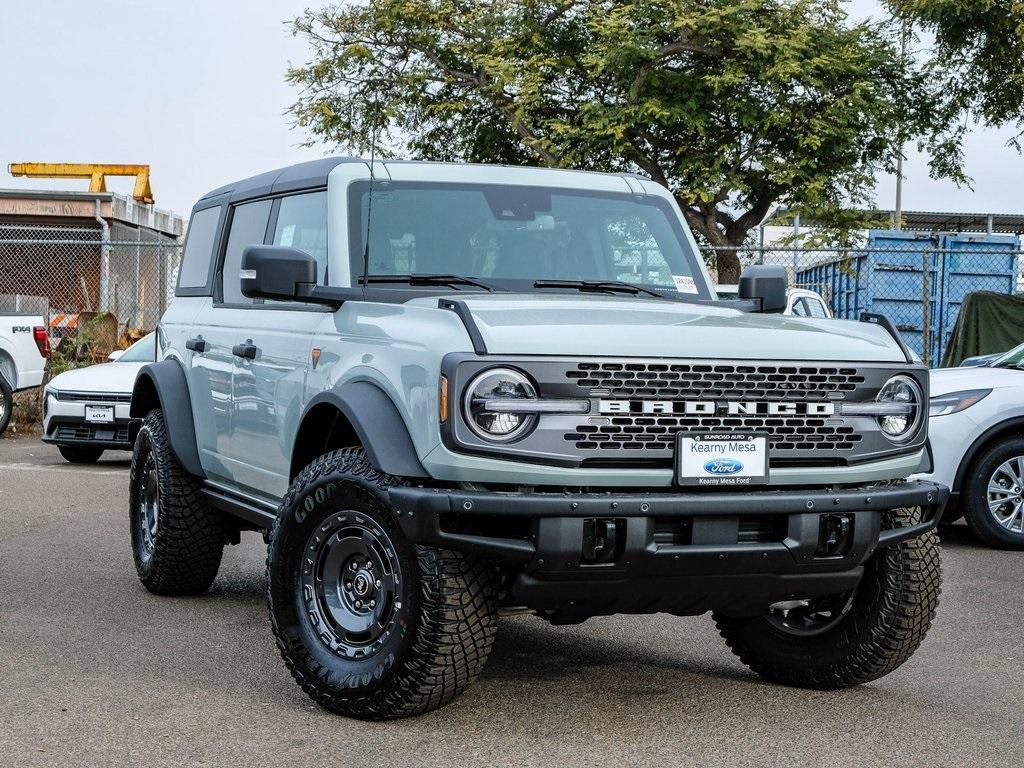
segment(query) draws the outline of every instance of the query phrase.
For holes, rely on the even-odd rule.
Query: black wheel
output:
[[[482,563],[453,552],[413,545],[405,539],[389,504],[387,489],[402,482],[371,468],[362,449],[346,449],[327,454],[307,466],[294,481],[281,506],[269,540],[267,564],[267,599],[273,630],[283,658],[296,681],[313,700],[334,713],[357,718],[379,720],[421,714],[449,703],[480,673],[493,643],[497,621],[494,603],[497,579]]]
[[[0,436],[4,433],[10,421],[13,411],[14,404],[13,399],[13,391],[1,373],[0,376]]]
[[[1010,437],[984,447],[966,475],[963,500],[964,516],[971,531],[983,542],[994,547],[1009,549],[1024,549],[1024,438]]]
[[[206,503],[200,492],[201,482],[181,467],[169,444],[162,412],[155,409],[146,416],[135,443],[132,460],[129,493],[131,534],[134,560],[141,581],[150,592],[163,595],[201,594],[207,590],[217,574],[225,542],[225,532],[221,515]]]
[[[59,445],[58,449],[63,458],[70,463],[81,464],[88,464],[97,462],[104,452],[103,448],[99,448],[84,446],[73,446]]]
[[[941,583],[939,543],[933,531],[914,539],[879,549],[865,565],[864,575],[856,590],[824,598],[788,600],[771,606],[763,616],[738,618],[715,614],[715,622],[728,645],[744,664],[767,680],[794,686],[821,689],[835,689],[865,683],[891,673],[914,653],[927,633],[937,607]],[[907,526],[921,518],[918,509],[890,510],[883,518],[883,527]]]

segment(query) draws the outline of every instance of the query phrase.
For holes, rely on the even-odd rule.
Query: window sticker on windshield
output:
[[[673,275],[672,278],[677,292],[686,293],[697,294],[698,290],[696,286],[695,281],[692,277],[686,276]]]

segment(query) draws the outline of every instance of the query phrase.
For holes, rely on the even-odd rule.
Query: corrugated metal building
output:
[[[115,193],[10,189],[0,191],[0,309],[12,304],[25,311],[41,311],[38,297],[45,298],[50,316],[88,311],[111,311],[123,327],[152,328],[165,308],[176,269],[185,222],[182,217]]]

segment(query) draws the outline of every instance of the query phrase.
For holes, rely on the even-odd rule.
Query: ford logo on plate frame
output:
[[[715,475],[733,475],[742,471],[744,467],[743,463],[735,459],[729,458],[715,459],[709,461],[704,464],[704,470],[710,474]]]

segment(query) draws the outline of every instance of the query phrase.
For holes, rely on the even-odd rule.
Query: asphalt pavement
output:
[[[69,466],[51,447],[29,438],[0,439],[0,766],[429,766],[961,766],[1020,765],[1024,755],[1024,554],[987,550],[957,526],[943,541],[945,582],[939,616],[923,646],[907,664],[879,682],[840,692],[811,692],[763,683],[730,655],[708,616],[682,619],[668,616],[596,618],[576,627],[553,627],[534,617],[503,618],[494,652],[482,678],[451,706],[417,719],[370,724],[338,718],[314,706],[291,680],[275,649],[263,599],[263,539],[245,533],[242,544],[228,549],[215,586],[204,598],[159,598],[146,593],[136,578],[130,554],[126,497],[129,455],[109,452],[96,467]]]

